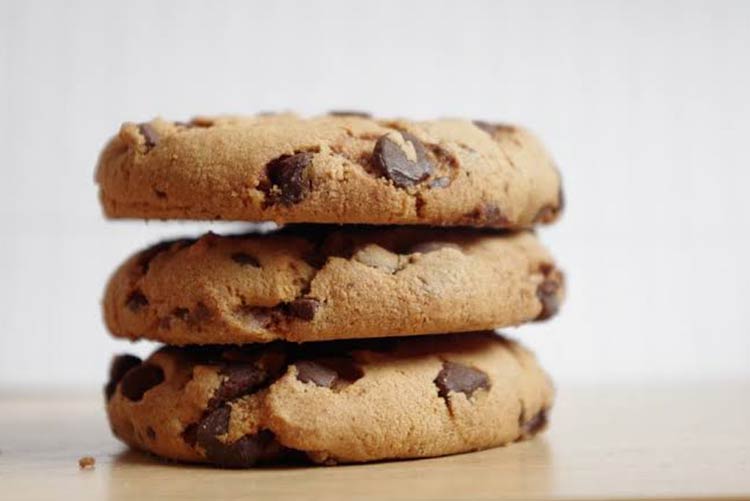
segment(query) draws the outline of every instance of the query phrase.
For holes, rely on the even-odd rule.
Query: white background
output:
[[[464,116],[524,123],[541,135],[563,169],[568,206],[562,223],[540,233],[569,274],[569,300],[556,321],[511,331],[534,347],[558,382],[662,381],[750,377],[750,329],[747,324],[750,292],[750,250],[747,197],[750,173],[750,2],[523,2],[457,1],[215,2],[130,0],[125,2],[6,2],[0,7],[0,359],[0,386],[100,385],[111,353],[128,350],[146,353],[152,346],[111,340],[102,326],[99,301],[107,276],[122,259],[140,247],[164,237],[198,231],[197,225],[181,223],[106,222],[100,214],[92,172],[100,147],[124,120],[142,121],[157,115],[180,120],[196,114],[287,109],[309,114],[344,108],[411,117]]]

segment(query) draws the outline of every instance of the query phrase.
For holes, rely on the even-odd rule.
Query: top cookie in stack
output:
[[[430,456],[475,450],[529,438],[545,428],[553,394],[552,385],[529,351],[490,330],[554,316],[564,296],[563,276],[532,230],[534,224],[554,222],[563,208],[560,174],[538,141],[522,128],[461,120],[379,120],[358,113],[339,113],[308,119],[289,114],[194,119],[189,124],[158,119],[142,124],[126,123],[104,149],[96,173],[105,214],[113,218],[200,219],[282,223],[277,231],[224,236],[212,234],[161,243],[134,254],[112,275],[104,299],[105,321],[113,336],[156,340],[168,344],[145,361],[128,355],[115,358],[106,389],[107,408],[113,432],[127,444],[173,459],[237,467],[299,459],[327,464]]]
[[[101,155],[97,176],[105,215],[116,218],[192,219],[326,223],[450,225],[517,229],[554,221],[562,207],[561,181],[557,169],[539,142],[528,131],[515,127],[454,119],[419,122],[400,120],[380,120],[358,115],[331,115],[307,119],[288,114],[252,117],[198,118],[186,123],[157,120],[142,124],[125,123]]]

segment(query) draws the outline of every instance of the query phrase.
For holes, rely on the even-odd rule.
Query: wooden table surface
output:
[[[0,500],[48,499],[180,499],[351,499],[355,498],[474,499],[666,498],[705,497],[750,498],[750,382],[668,387],[560,387],[549,432],[533,441],[488,451],[441,458],[348,466],[230,471],[201,467],[162,463],[146,455],[128,450],[110,436],[98,392],[94,394],[18,396],[7,392],[0,394]],[[79,470],[78,459],[87,454],[96,458],[94,470]]]

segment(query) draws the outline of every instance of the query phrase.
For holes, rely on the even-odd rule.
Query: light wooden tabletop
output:
[[[110,436],[98,393],[26,397],[0,393],[0,499],[128,499],[331,499],[382,498],[447,499],[533,498],[537,499],[602,498],[664,498],[703,497],[750,498],[750,382],[670,387],[559,388],[558,403],[553,413],[549,432],[533,441],[493,450],[442,458],[351,466],[233,471],[162,463],[148,456],[128,450]],[[78,458],[89,454],[97,460],[93,470],[79,470]]]

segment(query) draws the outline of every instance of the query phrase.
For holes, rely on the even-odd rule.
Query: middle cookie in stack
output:
[[[236,467],[301,459],[329,463],[432,456],[486,448],[529,437],[544,428],[552,397],[551,384],[530,353],[515,343],[490,332],[475,332],[547,318],[555,313],[563,295],[562,275],[532,232],[433,227],[440,224],[517,228],[554,220],[562,205],[559,175],[536,141],[521,129],[455,120],[429,122],[381,121],[350,115],[305,119],[282,115],[247,119],[200,119],[186,125],[158,120],[143,125],[126,124],[103,152],[98,171],[103,206],[110,217],[217,217],[222,219],[405,224],[399,227],[292,225],[268,234],[213,235],[162,243],[134,255],[111,277],[104,303],[106,325],[116,337],[157,340],[169,344],[144,362],[130,355],[115,358],[107,387],[108,411],[114,433],[128,444],[168,458]]]

